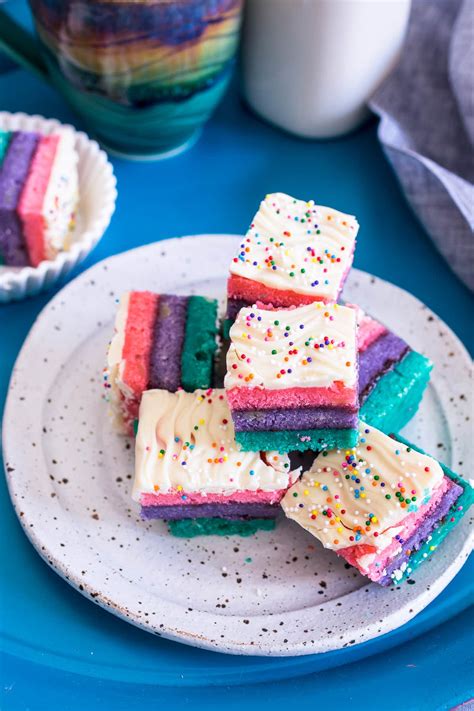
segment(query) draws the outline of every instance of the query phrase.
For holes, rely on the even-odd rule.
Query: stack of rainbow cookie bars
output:
[[[52,259],[61,251],[69,249],[78,199],[78,160],[73,132],[65,126],[48,135],[24,131],[0,131],[0,264],[13,267],[38,266],[42,261]]]
[[[464,479],[396,434],[415,414],[431,375],[432,363],[359,307],[339,300],[352,263],[359,226],[355,217],[277,192],[264,198],[231,263],[227,292],[227,309],[220,329],[215,299],[134,292],[121,298],[103,381],[116,425],[126,435],[136,431],[136,468],[132,497],[140,505],[142,518],[167,520],[172,535],[253,535],[258,529],[271,530],[280,511],[373,581],[386,586],[410,576],[455,525],[473,502],[473,489]],[[220,332],[222,336],[219,358],[227,360],[223,388],[218,386],[214,367]],[[297,450],[311,456],[312,464],[306,471],[291,465]]]

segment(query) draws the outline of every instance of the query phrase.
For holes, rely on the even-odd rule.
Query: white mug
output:
[[[358,127],[369,115],[367,101],[395,64],[401,51],[409,16],[411,0],[247,0],[242,43],[242,66],[244,95],[251,107],[264,118],[280,128],[306,138],[325,138],[338,136]]]

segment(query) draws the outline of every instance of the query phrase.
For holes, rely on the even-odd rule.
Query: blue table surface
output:
[[[374,121],[352,136],[329,142],[305,142],[284,134],[262,123],[241,104],[234,84],[195,148],[172,160],[155,163],[131,163],[113,159],[119,187],[117,210],[107,234],[76,274],[105,257],[136,246],[178,235],[216,232],[237,233],[244,231],[261,197],[269,191],[283,191],[331,205],[357,215],[362,226],[354,265],[413,292],[448,323],[472,353],[472,295],[452,274],[404,200],[396,180],[378,144]],[[473,610],[468,608],[448,622],[396,648],[346,666],[296,679],[249,686],[243,672],[240,686],[197,689],[180,684],[179,666],[173,683],[165,687],[116,680],[67,671],[67,665],[42,666],[55,639],[67,639],[72,656],[94,658],[95,650],[110,655],[110,663],[153,661],[149,643],[169,645],[170,659],[179,659],[178,645],[152,638],[91,605],[48,569],[29,545],[15,517],[2,480],[0,506],[3,529],[0,546],[0,562],[4,581],[1,598],[3,647],[7,651],[2,660],[2,709],[65,710],[106,708],[133,709],[150,702],[177,703],[182,707],[214,709],[219,705],[265,709],[311,700],[320,707],[336,701],[349,702],[353,709],[365,709],[370,702],[387,709],[448,709],[474,695],[472,636]],[[55,91],[20,69],[0,77],[0,109],[38,113],[82,126]],[[0,405],[3,409],[11,368],[33,321],[55,291],[33,299],[0,308]],[[472,564],[452,583],[451,592],[472,581]],[[189,660],[209,653],[187,648],[185,658]],[[216,668],[229,664],[223,656],[211,655]],[[442,600],[436,609],[442,618]]]

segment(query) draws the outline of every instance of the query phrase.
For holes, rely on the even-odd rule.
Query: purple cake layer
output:
[[[328,428],[337,429],[356,428],[358,424],[358,414],[346,408],[315,407],[302,409],[294,408],[280,408],[260,410],[233,410],[232,417],[236,431],[244,432],[259,431],[303,430]]]
[[[380,337],[365,350],[359,353],[359,395],[367,396],[374,384],[376,379],[388,370],[406,354],[409,348],[405,341],[393,333],[389,332]]]
[[[411,537],[409,537],[406,541],[402,541],[403,545],[403,550],[397,557],[393,559],[387,568],[386,573],[378,582],[382,585],[386,586],[393,583],[392,575],[394,571],[398,570],[405,562],[409,561],[410,556],[407,551],[417,550],[429,536],[438,523],[444,518],[463,491],[462,487],[450,480],[450,486],[436,508],[432,513],[423,520]]]
[[[230,319],[235,320],[240,309],[246,306],[253,305],[250,303],[243,299],[238,299],[229,297],[227,303],[226,318]]]
[[[153,343],[150,358],[150,365],[149,388],[165,389],[169,391],[176,391],[181,384],[181,357],[184,339],[188,298],[174,295],[160,295],[158,305],[158,311],[153,339]]]
[[[239,519],[246,518],[273,518],[277,516],[280,507],[276,504],[256,503],[248,503],[231,502],[220,504],[213,503],[205,504],[152,506],[141,507],[141,515],[143,519],[161,519],[168,520],[191,519],[208,517],[213,518]]]
[[[13,266],[24,266],[30,264],[23,236],[22,225],[16,211],[23,187],[27,178],[31,161],[39,138],[37,134],[24,132],[16,132],[12,134],[9,146],[0,170],[0,254],[3,258],[5,264]]]

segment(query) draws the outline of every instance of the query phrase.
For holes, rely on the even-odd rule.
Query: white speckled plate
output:
[[[222,234],[170,240],[137,249],[99,263],[62,290],[43,311],[24,344],[13,373],[4,422],[4,455],[11,498],[28,537],[49,565],[86,596],[113,613],[149,631],[196,646],[239,654],[300,655],[337,649],[375,637],[402,625],[436,597],[461,567],[472,547],[468,515],[429,561],[420,567],[411,583],[389,590],[370,584],[291,521],[282,519],[275,532],[262,532],[251,538],[202,537],[189,540],[171,538],[163,522],[142,522],[130,497],[134,453],[129,441],[113,433],[102,398],[102,369],[118,297],[126,288],[223,296],[226,272],[238,238]],[[405,434],[461,473],[466,475],[470,442],[465,420],[471,412],[470,361],[462,345],[444,323],[411,295],[390,284],[354,269],[345,288],[345,298],[357,303],[432,358],[437,366],[416,421],[410,424]]]

